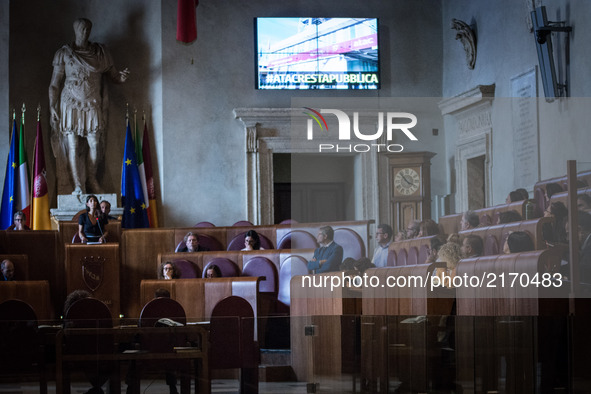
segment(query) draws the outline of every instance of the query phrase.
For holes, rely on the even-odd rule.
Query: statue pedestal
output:
[[[86,208],[86,199],[89,194],[83,194],[77,195],[67,194],[65,195],[58,195],[58,208],[50,210],[52,216],[59,221],[68,221],[72,220],[73,216],[81,210]],[[123,215],[123,208],[118,206],[119,200],[117,194],[113,193],[108,194],[96,194],[99,202],[105,200],[111,203],[111,208],[110,215],[116,217]]]

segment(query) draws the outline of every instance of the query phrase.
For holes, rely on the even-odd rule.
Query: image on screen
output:
[[[256,89],[379,89],[380,85],[378,39],[378,20],[374,18],[310,18],[264,17],[255,19],[256,71]]]

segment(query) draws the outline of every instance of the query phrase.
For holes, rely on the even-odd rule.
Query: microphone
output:
[[[97,217],[97,223],[99,230],[101,234],[101,237],[104,237],[104,234],[100,224],[100,217]],[[106,240],[105,241],[106,243]]]

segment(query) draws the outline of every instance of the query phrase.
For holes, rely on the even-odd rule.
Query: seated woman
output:
[[[542,231],[543,229],[544,240],[551,246],[557,243],[568,243],[567,236],[565,227],[568,219],[568,210],[563,202],[557,201],[559,202],[552,202],[544,212],[544,217],[553,217],[555,220],[554,224],[544,223]],[[550,225],[549,229],[546,225]]]
[[[509,234],[505,243],[503,250],[505,254],[523,252],[527,251],[531,251],[535,249],[533,242],[530,237],[526,232],[520,231],[514,231]]]
[[[242,249],[242,251],[261,250],[265,249],[261,247],[261,243],[260,238],[257,232],[253,230],[250,230],[246,233],[245,238],[245,248]]]
[[[102,214],[97,196],[89,195],[86,199],[86,213],[79,216],[78,226],[79,228],[78,233],[82,243],[94,242],[105,243],[108,233],[105,228],[106,224],[108,224],[108,220]]]
[[[176,266],[173,262],[164,262],[160,265],[158,273],[158,279],[170,280],[171,279],[179,279],[180,277],[180,273]]]
[[[13,219],[14,224],[6,229],[8,231],[20,231],[31,230],[30,227],[25,224],[26,222],[26,216],[23,212],[19,210],[19,211],[15,212]]]
[[[217,265],[213,264],[214,265],[209,266],[206,272],[205,278],[221,278],[222,276],[221,270]]]
[[[422,221],[421,221],[419,225],[419,232],[418,237],[425,237],[434,235],[438,235],[440,231],[439,227],[437,223],[431,219],[426,219]]]
[[[456,268],[458,263],[461,258],[461,247],[457,243],[453,242],[447,242],[446,244],[442,245],[438,252],[438,262],[446,262],[446,268],[437,268],[435,274],[442,282],[444,286],[449,288],[453,287],[452,281],[456,274]]]
[[[508,210],[510,211],[505,211],[500,213],[497,222],[497,224],[504,224],[513,222],[522,221],[522,217],[517,211],[513,210]]]

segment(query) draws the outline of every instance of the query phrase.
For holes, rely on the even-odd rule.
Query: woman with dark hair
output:
[[[79,229],[78,233],[82,243],[95,242],[102,243],[106,243],[107,232],[104,225],[108,224],[108,220],[102,215],[99,204],[98,198],[94,195],[89,195],[86,199],[86,214],[81,214],[78,221]]]
[[[544,237],[547,242],[554,243],[567,243],[567,236],[565,226],[568,219],[568,210],[565,205],[561,202],[552,202],[544,212],[544,217],[553,217],[555,221],[552,227],[552,232],[551,239],[548,239],[548,230],[543,228]]]
[[[503,250],[505,254],[523,252],[527,251],[531,251],[535,249],[533,242],[530,236],[526,232],[522,231],[515,231],[510,233],[507,239]]]
[[[261,244],[260,237],[257,232],[253,230],[250,230],[246,233],[245,238],[245,248],[242,249],[242,251],[260,250],[265,248],[261,248]]]
[[[160,265],[158,273],[158,279],[170,280],[171,279],[179,279],[180,277],[180,273],[176,266],[173,262],[164,262]]]
[[[546,205],[547,207],[552,196],[553,195],[563,191],[563,189],[560,185],[560,184],[556,183],[552,182],[554,183],[548,183],[545,188],[545,199]]]
[[[422,221],[421,221],[419,225],[419,232],[418,237],[423,237],[435,235],[438,235],[440,231],[439,227],[437,223],[431,219],[426,219]]]
[[[497,224],[503,224],[515,222],[520,221],[522,221],[522,217],[517,211],[513,210],[509,210],[509,211],[500,212],[498,219]]]
[[[222,276],[221,270],[218,265],[213,264],[207,268],[205,278],[221,278]]]
[[[523,196],[520,192],[516,191],[511,191],[507,197],[506,200],[506,204],[510,204],[510,203],[519,201],[524,200]]]

